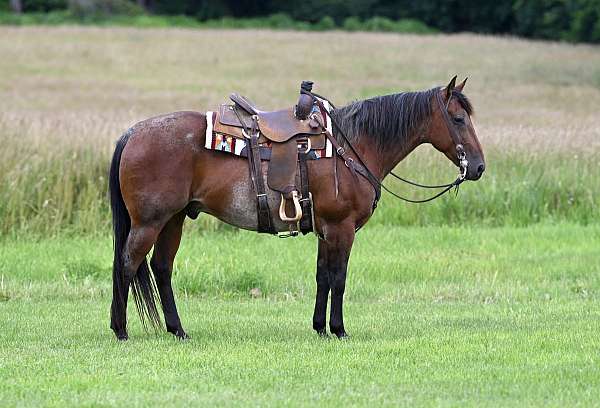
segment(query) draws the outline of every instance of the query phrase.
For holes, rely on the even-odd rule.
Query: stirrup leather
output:
[[[294,205],[295,213],[294,217],[289,217],[286,215],[285,206],[286,200],[281,193],[281,201],[279,209],[279,215],[282,221],[287,222],[296,222],[300,220],[302,216],[302,211],[301,206],[299,200],[298,193],[295,189],[292,193],[292,200]]]

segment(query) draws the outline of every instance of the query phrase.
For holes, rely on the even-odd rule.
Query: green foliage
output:
[[[95,19],[110,16],[133,16],[143,14],[144,10],[131,1],[125,0],[69,0],[69,11],[75,16],[82,19]]]
[[[246,29],[256,29],[263,28],[289,30],[308,30],[315,29],[313,26],[307,23],[293,20],[286,14],[280,13],[265,17],[247,18],[240,19],[229,17],[224,17],[219,19],[211,20],[204,22],[198,22],[198,26],[207,28]]]
[[[460,2],[439,0],[425,0],[417,2],[406,0],[305,0],[301,2],[269,2],[259,1],[237,2],[230,0],[213,1],[177,0],[173,1],[159,0],[149,2],[148,10],[143,10],[132,0],[27,0],[22,3],[27,14],[69,9],[70,15],[56,14],[53,19],[39,17],[18,19],[0,16],[0,24],[32,24],[39,23],[58,24],[56,16],[64,16],[63,22],[73,22],[73,17],[93,23],[162,27],[166,26],[244,28],[259,28],[309,30],[321,30],[343,29],[349,31],[373,31],[431,33],[431,28],[448,32],[466,31],[488,33],[505,33],[537,38],[578,42],[600,43],[600,0],[489,0]],[[153,14],[153,18],[134,18],[127,20],[119,15],[138,16],[146,12]],[[174,16],[187,16],[190,20],[165,17],[159,15]],[[9,9],[6,4],[0,11]]]
[[[285,29],[294,28],[297,22],[292,19],[288,15],[283,13],[278,14],[274,14],[265,18],[264,23],[265,26],[271,28]],[[263,25],[263,19],[259,18],[250,20],[249,25],[258,28]],[[300,26],[296,28],[301,28]]]
[[[368,19],[359,25],[358,31],[392,32],[409,33],[416,33],[423,34],[435,32],[435,30],[427,26],[423,23],[417,20],[411,19],[406,19],[394,21],[385,17],[377,17],[377,16]],[[351,27],[355,26],[357,22],[351,21],[350,23]],[[348,19],[346,19],[344,24],[348,23]]]
[[[17,14],[0,12],[0,24],[5,25],[12,25],[16,26],[27,25],[35,25],[39,24],[52,25],[63,24],[72,21],[72,15],[67,11],[53,11],[45,13],[35,13]]]
[[[323,30],[321,31],[330,30],[337,28],[335,21],[329,16],[325,16],[315,24],[314,23],[314,28],[317,30]]]
[[[344,21],[342,25],[342,28],[347,31],[360,31],[362,27],[362,23],[358,17],[349,17],[344,20]]]
[[[55,10],[59,10],[67,8],[68,0],[22,0],[23,12],[47,12]]]
[[[192,17],[183,15],[153,15],[145,14],[136,6],[123,8],[123,13],[111,13],[111,7],[119,7],[122,1],[112,1],[106,2],[90,3],[84,7],[73,6],[67,11],[54,11],[46,13],[28,13],[20,15],[9,13],[0,13],[0,24],[11,25],[22,25],[43,24],[54,25],[75,23],[141,27],[182,27],[236,29],[258,29],[265,28],[279,30],[322,31],[337,29],[341,28],[350,31],[377,31],[423,33],[435,32],[435,30],[416,20],[403,20],[395,21],[381,17],[374,17],[363,22],[355,18],[348,18],[339,28],[332,17],[326,16],[315,23],[294,20],[288,15],[284,13],[273,14],[265,17],[245,18],[224,17],[205,21],[200,21]]]
[[[600,1],[591,0],[581,1],[583,2],[579,6],[574,8],[572,12],[573,18],[569,30],[568,39],[572,41],[587,41],[595,43],[600,43]]]
[[[375,16],[365,21],[364,26],[368,31],[381,31],[385,32],[394,31],[394,22],[387,18]]]

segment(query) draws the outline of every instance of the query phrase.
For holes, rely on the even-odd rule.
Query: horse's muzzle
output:
[[[473,165],[469,166],[467,172],[466,179],[473,181],[479,180],[483,174],[485,170],[485,163],[482,161],[478,163],[474,163]]]

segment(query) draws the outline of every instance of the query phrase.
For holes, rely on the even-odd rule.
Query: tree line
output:
[[[201,21],[216,20],[228,17],[239,18],[253,18],[274,15],[282,15],[293,21],[316,24],[326,19],[329,28],[344,28],[351,25],[352,21],[359,22],[377,18],[393,21],[404,20],[417,20],[431,27],[444,32],[455,32],[468,31],[482,33],[507,34],[534,38],[580,42],[600,43],[600,0],[366,0],[309,0],[286,2],[274,0],[62,0],[9,0],[10,8],[17,12],[45,12],[57,10],[72,10],[80,14],[127,14],[146,13],[162,15],[185,15]]]

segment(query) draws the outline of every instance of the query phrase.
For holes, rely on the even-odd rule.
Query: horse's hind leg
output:
[[[181,238],[183,225],[186,213],[182,211],[171,218],[161,231],[156,242],[150,264],[154,273],[159,293],[166,324],[167,331],[182,339],[189,337],[182,327],[175,302],[171,281],[172,272],[174,259],[178,250]]]
[[[119,340],[127,340],[128,336],[126,328],[126,310],[129,288],[132,282],[138,273],[143,276],[138,276],[138,280],[142,277],[145,282],[139,282],[145,285],[143,288],[136,288],[142,292],[137,295],[145,298],[139,300],[145,302],[145,307],[148,312],[148,317],[157,323],[156,318],[158,318],[155,306],[152,300],[151,282],[148,281],[149,277],[148,269],[146,261],[146,256],[154,244],[161,228],[150,226],[140,226],[132,225],[127,239],[123,256],[123,283],[121,296],[120,300],[113,298],[113,304],[120,301],[125,307],[115,308],[112,309],[117,311],[111,316],[111,327]],[[144,296],[146,289],[149,296]]]

